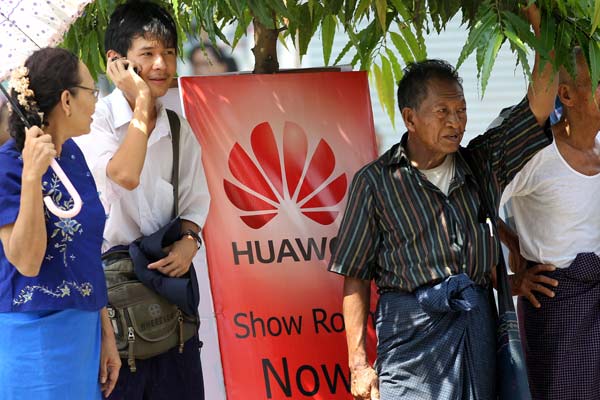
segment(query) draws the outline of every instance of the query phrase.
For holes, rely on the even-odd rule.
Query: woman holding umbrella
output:
[[[11,139],[0,148],[0,324],[0,399],[97,399],[110,394],[117,380],[120,362],[111,325],[106,310],[106,290],[100,255],[105,216],[94,182],[83,155],[71,138],[89,133],[97,95],[93,80],[86,66],[65,49],[45,48],[34,52],[21,67],[14,72],[10,83],[12,112],[9,118]],[[85,205],[76,217],[60,218],[50,213],[43,203],[43,197],[48,196],[63,210],[71,208],[73,199],[53,170],[48,168],[54,158],[67,173]]]

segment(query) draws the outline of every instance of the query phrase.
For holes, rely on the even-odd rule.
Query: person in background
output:
[[[12,98],[31,126],[27,128],[15,110],[10,116],[10,139],[0,149],[0,344],[0,398],[4,400],[30,399],[63,400],[100,399],[111,394],[117,380],[121,363],[116,346],[114,334],[106,309],[107,292],[101,261],[101,247],[105,216],[94,182],[83,155],[72,138],[89,133],[97,95],[93,80],[86,66],[67,50],[55,48],[45,48],[35,52],[13,74],[10,85]],[[84,206],[74,218],[60,218],[50,213],[43,203],[43,197],[48,196],[62,209],[71,207],[72,199],[49,165],[55,157],[81,196]]]
[[[209,43],[204,43],[203,46],[199,45],[195,46],[191,51],[189,56],[189,60],[192,66],[192,71],[194,75],[208,75],[219,74],[238,71],[237,62],[231,57],[225,56],[220,48],[218,51],[214,46]]]

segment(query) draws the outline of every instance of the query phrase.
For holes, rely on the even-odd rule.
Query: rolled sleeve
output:
[[[488,129],[486,133],[476,138],[470,142],[468,148],[477,153],[481,160],[487,160],[491,165],[491,171],[500,190],[503,190],[528,161],[540,150],[552,142],[552,135],[548,120],[543,127],[538,124],[536,119],[530,108],[528,100],[526,96],[520,103],[509,109],[504,110]]]
[[[375,276],[375,271],[379,238],[377,226],[375,207],[375,198],[372,192],[372,187],[369,183],[368,167],[356,174],[351,185],[349,198],[337,238],[335,248],[328,269],[332,272],[364,280],[372,280]]]

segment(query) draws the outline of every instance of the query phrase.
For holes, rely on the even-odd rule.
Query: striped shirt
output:
[[[449,276],[465,272],[476,284],[486,285],[490,278],[490,271],[497,263],[499,245],[480,216],[480,203],[477,184],[461,153],[467,151],[489,178],[484,185],[497,210],[502,190],[536,152],[551,143],[552,137],[547,124],[545,129],[539,126],[526,97],[520,104],[503,111],[502,116],[486,133],[477,137],[455,154],[455,173],[446,196],[409,162],[405,148],[408,134],[404,135],[401,141],[380,157],[357,172],[351,186],[349,199],[329,266],[329,271],[365,280],[374,279],[380,291],[412,291],[422,285],[437,282]]]

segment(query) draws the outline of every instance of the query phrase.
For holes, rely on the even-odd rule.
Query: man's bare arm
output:
[[[374,370],[368,361],[366,349],[366,342],[367,322],[370,303],[370,281],[361,280],[356,278],[346,277],[344,281],[344,291],[343,310],[348,348],[349,364],[352,380],[351,387],[352,395],[357,399],[366,400],[379,399],[378,378]]]

